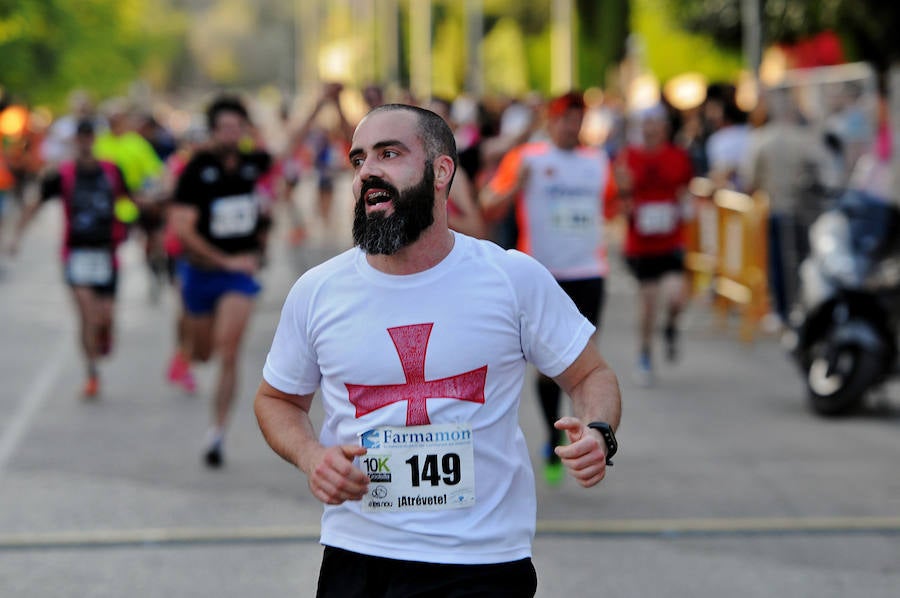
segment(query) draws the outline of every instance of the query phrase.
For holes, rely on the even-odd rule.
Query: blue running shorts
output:
[[[183,301],[187,312],[193,315],[208,315],[213,312],[218,301],[225,294],[234,292],[253,297],[259,293],[261,287],[253,277],[244,273],[219,270],[208,270],[195,267],[184,260],[180,260],[177,267],[179,276],[181,280]]]

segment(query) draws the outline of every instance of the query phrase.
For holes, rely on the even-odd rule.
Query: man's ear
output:
[[[445,188],[449,186],[453,178],[455,171],[455,166],[452,158],[446,155],[440,155],[433,161],[434,175],[434,184],[436,190]]]

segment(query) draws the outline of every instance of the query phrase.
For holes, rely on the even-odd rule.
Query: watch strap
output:
[[[605,442],[607,448],[606,455],[606,464],[609,466],[613,466],[612,457],[617,453],[618,445],[616,438],[611,426],[608,423],[596,421],[588,424],[589,428],[599,431]]]

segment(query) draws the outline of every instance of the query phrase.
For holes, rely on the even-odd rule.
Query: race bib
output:
[[[638,205],[636,217],[636,226],[638,233],[645,236],[670,234],[675,231],[678,223],[678,213],[676,204],[665,202],[653,202]]]
[[[103,286],[112,283],[113,270],[112,255],[110,251],[101,249],[72,249],[68,257],[67,264],[67,279],[70,284],[78,286]]]
[[[471,425],[465,424],[435,424],[422,426],[381,427],[370,430],[360,435],[362,446],[368,449],[367,455],[359,458],[361,468],[370,478],[369,493],[362,501],[362,511],[369,512],[432,511],[470,507],[475,503],[474,457]]]
[[[250,235],[255,231],[258,217],[258,206],[255,196],[251,194],[245,194],[219,198],[212,202],[210,209],[210,233],[215,238],[230,238]]]
[[[594,212],[587,208],[576,206],[562,204],[553,207],[552,218],[553,227],[562,232],[570,233],[583,233],[592,231],[597,225]]]

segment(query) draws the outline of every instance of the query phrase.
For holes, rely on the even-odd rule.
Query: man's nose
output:
[[[357,175],[360,180],[364,181],[374,176],[381,177],[382,172],[376,160],[370,157],[368,157],[363,160],[357,171]]]

